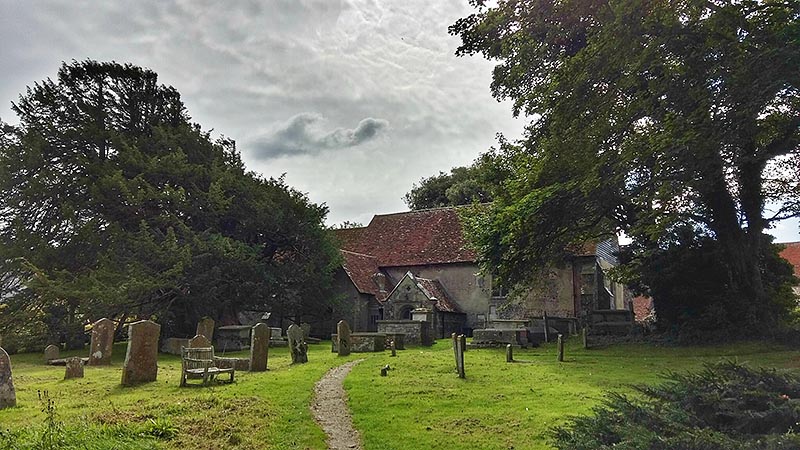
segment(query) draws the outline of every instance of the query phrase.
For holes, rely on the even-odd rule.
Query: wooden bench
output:
[[[190,348],[182,347],[181,351],[182,369],[181,382],[180,386],[187,386],[187,379],[203,379],[203,385],[208,384],[217,375],[223,373],[230,373],[230,383],[233,383],[235,370],[233,367],[227,368],[220,368],[215,365],[214,346],[205,348]]]

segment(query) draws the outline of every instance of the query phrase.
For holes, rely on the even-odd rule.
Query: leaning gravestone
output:
[[[80,378],[84,378],[84,368],[82,359],[79,357],[72,357],[66,359],[66,366],[64,379]]]
[[[208,317],[203,317],[197,324],[196,331],[196,335],[201,335],[206,337],[210,343],[213,341],[213,338],[215,322],[212,318]]]
[[[92,366],[105,365],[110,365],[113,345],[113,340],[115,328],[114,322],[106,318],[103,318],[94,323],[92,329],[89,360],[87,364]]]
[[[292,364],[299,363],[304,363],[308,362],[307,353],[307,345],[303,338],[303,330],[295,324],[291,324],[287,330],[287,337],[292,359]]]
[[[10,359],[4,348],[0,348],[0,409],[16,406],[16,398],[12,375]]]
[[[350,354],[351,338],[351,331],[349,325],[345,320],[342,320],[337,323],[338,356],[346,356]]]
[[[189,348],[208,348],[212,345],[210,341],[206,336],[199,334],[189,340],[188,345]]]
[[[250,356],[250,371],[257,372],[266,371],[267,369],[269,345],[271,330],[265,323],[259,323],[252,327],[251,335]]]
[[[51,344],[44,349],[44,357],[45,363],[59,358],[59,347],[55,345]]]
[[[129,338],[127,351],[123,369],[121,385],[131,385],[137,383],[155,381],[157,376],[158,341],[161,327],[160,325],[148,320],[142,320],[128,325],[128,332]]]

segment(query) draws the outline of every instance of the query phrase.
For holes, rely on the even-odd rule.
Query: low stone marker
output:
[[[457,334],[452,332],[451,336],[453,352],[454,352],[454,359],[456,371],[458,372],[458,362],[459,354],[457,349],[458,347],[457,343],[458,339]]]
[[[391,353],[391,357],[396,357],[396,346],[395,341],[391,341],[390,345]]]
[[[52,360],[59,359],[59,347],[55,345],[51,344],[44,349],[44,359],[45,363],[46,363]]]
[[[199,334],[191,338],[188,342],[188,348],[207,348],[212,346],[211,341],[204,335]]]
[[[75,378],[84,378],[84,367],[82,359],[83,358],[77,357],[66,358],[66,364],[64,380]]]
[[[563,335],[558,333],[557,340],[558,354],[557,358],[559,362],[563,362],[564,360],[564,342]]]
[[[337,335],[338,345],[337,352],[338,356],[346,356],[350,354],[351,346],[351,331],[348,323],[344,320],[340,320],[337,324]]]
[[[506,349],[506,361],[509,362],[509,363],[514,361],[513,358],[513,347],[511,344],[507,344]]]
[[[12,375],[11,365],[9,356],[3,348],[0,348],[0,409],[16,406],[16,398]]]
[[[269,343],[271,334],[271,329],[265,323],[257,323],[252,329],[251,335],[250,356],[250,371],[257,372],[262,372],[268,370],[267,366],[268,362]]]
[[[89,361],[88,364],[91,366],[110,365],[111,363],[115,326],[114,322],[106,318],[104,318],[95,322],[92,327]]]
[[[466,347],[466,335],[458,335],[456,342],[456,357],[458,376],[460,378],[465,378],[464,355],[464,351]]]
[[[308,362],[307,353],[308,346],[307,345],[303,338],[303,330],[294,323],[287,328],[287,336],[292,360],[292,364]]]
[[[210,343],[213,341],[213,336],[214,332],[215,322],[212,318],[208,317],[202,317],[198,322],[196,328],[196,335],[201,335],[206,337]]]
[[[126,386],[138,383],[155,381],[157,376],[158,341],[161,325],[148,320],[142,320],[128,325],[128,332],[129,338],[126,356],[123,368],[121,384]]]

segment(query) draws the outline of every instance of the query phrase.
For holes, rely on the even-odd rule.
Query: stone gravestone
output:
[[[161,327],[159,324],[148,320],[142,320],[128,325],[128,333],[129,337],[127,351],[123,368],[121,385],[131,385],[137,383],[155,381],[157,376],[158,341]]]
[[[558,334],[557,339],[557,346],[558,352],[557,359],[560,363],[564,361],[564,341],[563,336],[562,334]]]
[[[396,357],[396,345],[394,340],[392,340],[390,344],[391,354],[392,357]]]
[[[271,329],[265,323],[257,323],[252,329],[251,335],[250,356],[250,371],[256,372],[267,371],[268,360],[269,344],[271,334]]]
[[[199,334],[189,340],[188,344],[189,348],[208,348],[212,346],[211,341],[205,336]]]
[[[71,357],[66,360],[66,366],[64,379],[80,378],[84,378],[84,368],[82,359],[79,357]]]
[[[16,397],[12,377],[11,365],[9,356],[3,348],[0,348],[0,409],[16,406]]]
[[[514,361],[513,358],[513,348],[512,344],[507,344],[506,349],[506,361],[509,362],[509,363]]]
[[[337,324],[337,328],[338,350],[337,352],[338,356],[346,356],[350,354],[351,350],[351,331],[348,323],[344,320],[340,320]]]
[[[458,342],[458,338],[456,333],[452,333],[451,335],[453,352],[454,352],[454,359],[456,371],[458,372],[458,357],[459,359],[457,340]]]
[[[196,331],[196,335],[201,335],[206,337],[210,343],[213,341],[213,338],[215,322],[212,318],[208,317],[203,317],[197,324]]]
[[[303,332],[301,328],[295,324],[292,324],[287,330],[287,336],[293,364],[298,363],[304,363],[308,362],[307,355],[307,345],[303,338]]]
[[[300,328],[302,329],[303,333],[303,337],[305,342],[308,342],[308,338],[310,337],[311,325],[305,322],[300,324]]]
[[[51,344],[44,349],[44,357],[45,363],[46,363],[51,360],[58,359],[59,357],[59,347],[55,345]]]
[[[102,318],[94,323],[92,329],[89,360],[88,365],[94,366],[111,364],[111,359],[115,326],[114,322],[106,318]]]
[[[458,374],[459,378],[465,378],[464,355],[464,350],[466,347],[466,335],[459,335],[456,342],[457,362],[457,366]]]

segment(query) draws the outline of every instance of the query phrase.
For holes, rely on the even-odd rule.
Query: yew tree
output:
[[[715,253],[713,272],[723,274],[713,282],[735,326],[774,323],[783,311],[774,298],[781,281],[764,273],[775,253],[764,233],[776,221],[800,215],[800,1],[656,0],[501,0],[497,2],[471,1],[477,12],[456,22],[449,30],[463,40],[458,55],[480,54],[496,62],[491,89],[496,98],[513,100],[515,113],[531,117],[523,140],[503,144],[487,156],[490,165],[509,176],[496,189],[491,213],[473,219],[475,241],[485,259],[510,283],[525,282],[532,267],[558,258],[565,248],[621,230],[633,239],[627,275],[631,282],[634,272],[656,273],[653,256],[685,242],[686,229],[692,236],[689,241],[709,243]],[[692,276],[705,277],[701,267]]]

